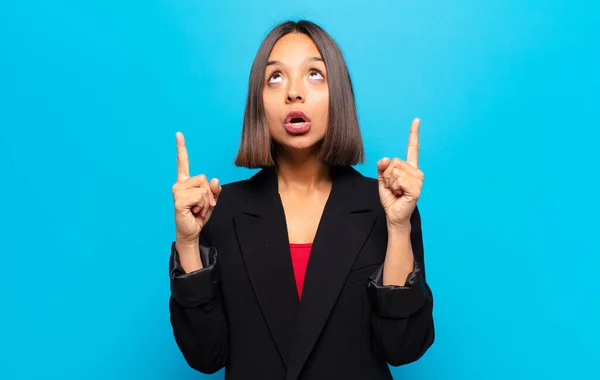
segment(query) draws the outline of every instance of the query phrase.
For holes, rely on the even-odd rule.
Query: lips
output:
[[[288,113],[286,118],[285,120],[285,124],[297,122],[310,122],[310,118],[303,111],[297,110],[295,110]]]
[[[295,110],[288,113],[285,119],[284,125],[287,131],[292,134],[299,134],[306,133],[310,128],[311,124],[310,119],[307,114],[299,110]]]

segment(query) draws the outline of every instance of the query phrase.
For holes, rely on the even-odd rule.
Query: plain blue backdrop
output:
[[[420,165],[426,177],[421,200],[428,278],[435,295],[436,343],[419,362],[393,370],[396,379],[597,379],[600,330],[598,212],[599,75],[599,6],[592,2],[540,1],[278,1],[125,0],[121,1],[7,1],[0,4],[0,379],[194,379],[205,378],[187,367],[173,339],[168,316],[168,254],[174,234],[171,187],[176,177],[175,131],[186,133],[192,173],[219,177],[224,183],[248,177],[255,172],[232,166],[239,140],[249,69],[262,38],[277,22],[307,18],[324,26],[340,44],[352,73],[368,162],[357,168],[366,175],[376,175],[375,162],[384,155],[404,158],[411,119],[422,117]]]

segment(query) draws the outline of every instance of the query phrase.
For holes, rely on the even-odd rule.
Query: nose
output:
[[[303,84],[301,80],[293,79],[289,81],[289,85],[286,99],[286,103],[303,102],[305,101],[305,92]]]
[[[286,103],[292,103],[298,101],[302,102],[303,101],[303,97],[301,95],[294,93],[290,92],[287,97],[286,101],[288,102]]]

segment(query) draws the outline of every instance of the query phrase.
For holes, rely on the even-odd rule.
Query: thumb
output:
[[[209,185],[211,190],[214,195],[215,201],[217,200],[220,193],[222,189],[222,187],[219,182],[218,178],[214,178],[210,181]]]
[[[391,160],[387,157],[385,157],[383,158],[377,162],[377,166],[378,180],[382,181],[381,180],[383,179],[382,175],[384,171],[388,168],[391,162]]]

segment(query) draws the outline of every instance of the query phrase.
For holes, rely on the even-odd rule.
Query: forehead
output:
[[[304,34],[298,33],[290,33],[279,39],[274,46],[269,57],[269,60],[277,60],[288,64],[296,62],[303,61],[308,57],[322,57],[318,49],[310,37]]]

